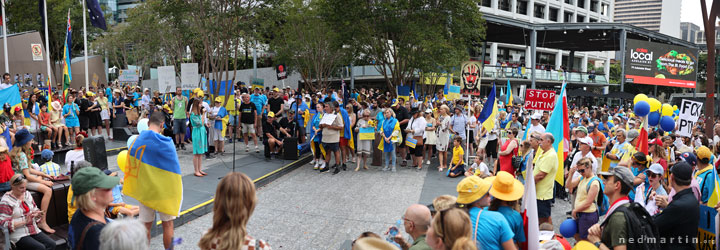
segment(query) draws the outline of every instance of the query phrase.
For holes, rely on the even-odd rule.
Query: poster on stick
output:
[[[181,86],[183,90],[191,90],[197,87],[200,81],[199,76],[200,78],[199,71],[197,63],[182,63],[181,66]]]
[[[699,119],[703,109],[703,103],[685,99],[683,99],[680,107],[679,108],[679,114],[676,133],[681,136],[690,137],[692,136],[692,129],[694,125]]]
[[[162,93],[170,93],[175,91],[176,85],[176,79],[174,66],[162,66],[158,68],[158,90]]]
[[[525,109],[530,110],[536,110],[549,111],[553,110],[555,104],[556,98],[556,92],[551,90],[547,90],[527,89],[525,95]]]

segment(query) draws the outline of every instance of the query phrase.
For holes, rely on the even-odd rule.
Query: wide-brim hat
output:
[[[458,193],[457,203],[464,204],[469,204],[474,202],[478,200],[487,194],[490,189],[492,184],[488,181],[477,176],[472,176],[464,178],[458,185],[456,189]]]
[[[55,110],[61,110],[62,108],[61,103],[60,105],[59,101],[53,101],[51,104],[52,108]]]
[[[9,147],[8,147],[5,139],[4,138],[0,138],[0,153],[5,152],[9,152]]]
[[[28,142],[32,140],[35,137],[26,129],[22,129],[15,133],[15,141],[13,146],[20,146],[24,145]]]
[[[486,178],[487,181],[491,183],[491,187],[489,191],[492,196],[498,199],[506,201],[514,201],[518,200],[523,197],[524,191],[524,185],[520,181],[516,179],[509,173],[505,171],[501,171],[495,176]]]

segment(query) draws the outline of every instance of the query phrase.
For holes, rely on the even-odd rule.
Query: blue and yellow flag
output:
[[[411,91],[410,86],[404,86],[400,85],[402,86],[397,86],[397,94],[398,98],[401,98],[407,101],[409,100],[410,94]]]
[[[342,117],[344,124],[344,131],[342,136],[348,140],[348,146],[352,149],[354,150],[355,148],[354,138],[353,134],[354,134],[351,129],[350,124],[351,121],[349,117],[349,113],[344,108],[340,108],[341,117]]]
[[[71,66],[71,55],[70,51],[72,47],[72,33],[70,17],[70,9],[68,13],[66,36],[63,53],[63,59],[64,63],[63,72],[63,93],[62,95],[64,102],[72,79]],[[51,77],[47,75],[48,83]]]
[[[493,83],[493,88],[489,94],[487,100],[484,104],[483,108],[478,118],[478,121],[481,122],[482,126],[485,130],[489,132],[494,128],[497,115],[498,115],[498,109],[496,99],[496,87]]]
[[[565,92],[566,84],[563,84],[560,93],[557,97],[557,101],[553,110],[547,126],[547,132],[552,134],[554,138],[553,148],[556,150],[558,162],[558,170],[555,179],[560,185],[564,185],[564,162],[566,158],[566,153],[569,152],[570,143],[569,138],[569,122],[566,122],[567,118],[567,108]]]
[[[2,90],[0,90],[0,105],[6,103],[7,103],[11,106],[11,114],[8,113],[8,117],[13,117],[10,115],[14,114],[14,110],[18,107],[22,108],[22,100],[20,95],[19,88],[17,84],[13,84],[12,86]],[[1,108],[0,110],[0,115],[4,112]]]
[[[183,189],[181,172],[177,154],[172,139],[159,134],[150,130],[146,130],[141,133],[131,145],[128,151],[128,157],[124,181],[124,185],[123,194],[127,195],[137,200],[146,206],[163,213],[174,216],[179,215],[183,197]]]
[[[506,101],[506,106],[512,106],[513,100],[512,88],[510,84],[510,82],[508,79],[507,84],[507,93],[505,103]]]

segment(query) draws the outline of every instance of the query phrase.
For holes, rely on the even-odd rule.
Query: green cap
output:
[[[119,184],[121,178],[106,175],[103,171],[95,167],[85,167],[77,171],[73,176],[71,180],[72,187],[74,196],[78,196],[86,193],[90,191],[95,188],[103,188],[110,189],[114,187]]]

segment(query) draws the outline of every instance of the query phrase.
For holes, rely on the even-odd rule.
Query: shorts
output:
[[[229,126],[236,126],[237,122],[236,124],[237,121],[236,118],[237,120],[237,115],[229,115],[228,127]]]
[[[106,121],[104,120],[109,120],[110,118],[109,111],[107,110],[102,110],[100,113],[101,120]]]
[[[338,151],[339,147],[339,143],[323,143],[323,146],[326,152],[333,152]]]
[[[69,128],[75,128],[80,126],[79,123],[78,119],[65,119],[66,125]]]
[[[217,129],[213,127],[212,127],[208,130],[210,131],[209,140],[210,141],[223,141],[224,139],[222,135],[222,129]]]
[[[89,119],[89,124],[90,128],[95,128],[99,126],[101,126],[101,121],[99,113],[95,112],[92,112],[88,115]]]
[[[417,145],[415,146],[417,147],[413,148],[408,147],[409,153],[414,156],[419,157],[423,156],[423,153],[424,145]]]
[[[48,127],[43,125],[41,125],[40,128],[41,131],[45,131],[48,130]]]
[[[453,170],[452,167],[448,167],[448,169],[446,173],[446,176],[450,177],[450,174],[452,174],[456,176],[464,176],[463,174],[465,171],[465,166],[463,163]]]
[[[373,141],[371,140],[359,140],[357,144],[357,153],[364,153],[369,155],[372,151],[372,147]]]
[[[497,156],[498,140],[496,139],[494,140],[488,140],[486,148],[486,156],[489,157],[497,158]]]
[[[123,208],[132,209],[133,207],[134,206],[127,204],[121,207],[121,206],[108,207],[108,212],[109,212],[113,215],[118,215],[119,213],[120,208],[125,207]]]
[[[552,199],[547,199],[549,200],[537,200],[537,205],[538,217],[541,218],[547,218],[551,217],[551,209]]]
[[[588,236],[588,229],[599,221],[599,216],[597,212],[596,210],[596,212],[586,213],[577,213],[577,220],[578,233],[581,239],[586,239]]]
[[[173,122],[173,133],[176,134],[182,134],[186,133],[187,128],[186,119],[174,119]]]
[[[345,137],[340,137],[339,145],[342,147],[347,147],[348,145],[348,139],[344,138]]]
[[[255,129],[255,125],[253,124],[249,124],[241,123],[241,133],[246,134],[254,134],[256,133]]]
[[[139,206],[140,208],[138,219],[140,221],[144,223],[150,223],[155,221],[155,214],[156,210],[153,209],[146,206],[141,203]],[[161,212],[157,212],[161,221],[171,221],[173,220],[177,217],[165,214]]]
[[[31,191],[35,191],[37,192],[41,186],[45,186],[45,185],[38,182],[28,182],[30,181],[26,182],[26,189]]]

